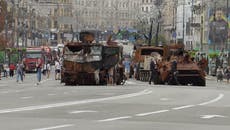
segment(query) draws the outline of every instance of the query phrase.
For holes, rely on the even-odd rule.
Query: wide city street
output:
[[[47,80],[44,76],[41,85],[36,85],[36,74],[26,74],[24,83],[17,83],[15,78],[3,78],[0,81],[0,129],[3,130],[85,130],[219,130],[230,130],[230,85],[225,82],[217,83],[214,77],[207,76],[207,87],[184,86],[150,85],[146,82],[142,82],[130,79],[122,86],[66,86],[53,78],[54,76]]]

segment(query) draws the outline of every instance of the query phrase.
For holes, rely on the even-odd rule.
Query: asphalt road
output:
[[[133,80],[129,80],[124,86],[65,86],[52,78],[47,80],[45,77],[40,85],[36,85],[36,79],[35,74],[27,74],[24,83],[16,83],[16,78],[3,78],[0,82],[0,129],[3,130],[219,130],[230,130],[230,85],[225,82],[219,83],[213,78],[208,78],[206,87],[186,86],[177,86],[149,85],[146,83]]]

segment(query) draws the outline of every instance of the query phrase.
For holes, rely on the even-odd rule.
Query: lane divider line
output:
[[[29,97],[21,97],[21,99],[30,99],[34,97],[31,96]]]
[[[158,111],[150,112],[137,114],[134,116],[145,116],[155,114],[167,112],[170,110],[160,110]]]
[[[216,98],[212,100],[202,103],[195,105],[188,105],[172,108],[170,109],[174,110],[179,110],[188,108],[195,107],[199,105],[205,105],[213,103],[218,101],[224,97],[224,94],[218,94],[220,95]],[[160,113],[169,112],[171,111],[169,110],[160,110],[156,111],[144,113],[136,114],[134,115],[140,117],[142,116],[146,116]],[[126,116],[122,117],[112,118],[101,120],[98,121],[100,122],[105,122],[117,120],[121,119],[132,118],[131,116]]]
[[[72,101],[60,103],[58,103],[43,105],[31,106],[15,108],[7,109],[0,110],[0,114],[7,113],[17,112],[26,111],[36,110],[45,109],[61,107],[77,105],[82,104],[93,103],[105,101],[114,100],[129,98],[135,97],[138,96],[146,95],[152,93],[152,91],[150,91],[146,89],[147,90],[145,90],[135,93],[128,94],[116,96],[104,98],[92,99],[85,100],[79,101]]]
[[[64,124],[66,125],[61,125],[49,127],[44,128],[32,129],[33,130],[49,130],[62,128],[71,127],[75,125],[73,124]]]
[[[86,113],[96,113],[98,111],[87,110],[83,110],[85,111],[73,111],[68,113],[73,114]]]
[[[129,116],[125,116],[123,117],[119,117],[111,118],[100,120],[97,121],[99,122],[105,122],[118,120],[131,118],[133,117]]]
[[[174,110],[178,110],[188,108],[195,107],[197,105],[188,105],[184,106],[172,108]]]
[[[216,102],[220,100],[224,97],[224,94],[218,94],[220,95],[216,98],[212,100],[202,103],[198,104],[198,105],[202,106],[210,104]]]

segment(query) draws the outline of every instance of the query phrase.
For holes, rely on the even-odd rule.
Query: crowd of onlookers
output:
[[[207,74],[212,76],[216,76],[217,82],[220,82],[224,80],[222,79],[226,79],[229,84],[230,76],[230,66],[229,62],[230,62],[229,54],[228,54],[221,52],[218,56],[211,58],[209,58],[203,54],[200,54],[196,55],[196,59],[199,60],[200,60],[200,57],[206,58],[208,62],[208,65],[206,69]]]
[[[2,64],[0,64],[0,80],[2,80],[2,77],[8,78],[12,78],[14,77],[16,78],[16,82],[21,83],[24,81],[26,74],[25,70],[25,66],[22,61],[17,62],[19,63]],[[39,58],[36,63],[36,69],[37,85],[40,84],[42,77],[49,79],[50,77],[51,70],[52,66],[50,61],[47,61],[47,62],[43,64],[41,60]],[[61,61],[59,60],[55,60],[54,68],[55,76],[55,80],[60,80],[60,79],[61,73],[60,75],[61,67]]]

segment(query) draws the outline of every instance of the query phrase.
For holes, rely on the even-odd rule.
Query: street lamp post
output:
[[[150,29],[148,41],[148,46],[151,46],[152,37],[152,33],[153,23],[154,19],[150,19],[151,21]]]
[[[227,21],[229,23],[229,18],[230,18],[230,16],[229,16],[229,0],[226,0],[227,1],[227,11],[226,12]],[[230,40],[227,36],[227,40],[226,40],[226,49],[229,49],[229,40]],[[228,25],[228,34],[230,33],[229,31],[230,29]],[[227,35],[228,36],[228,35]]]

